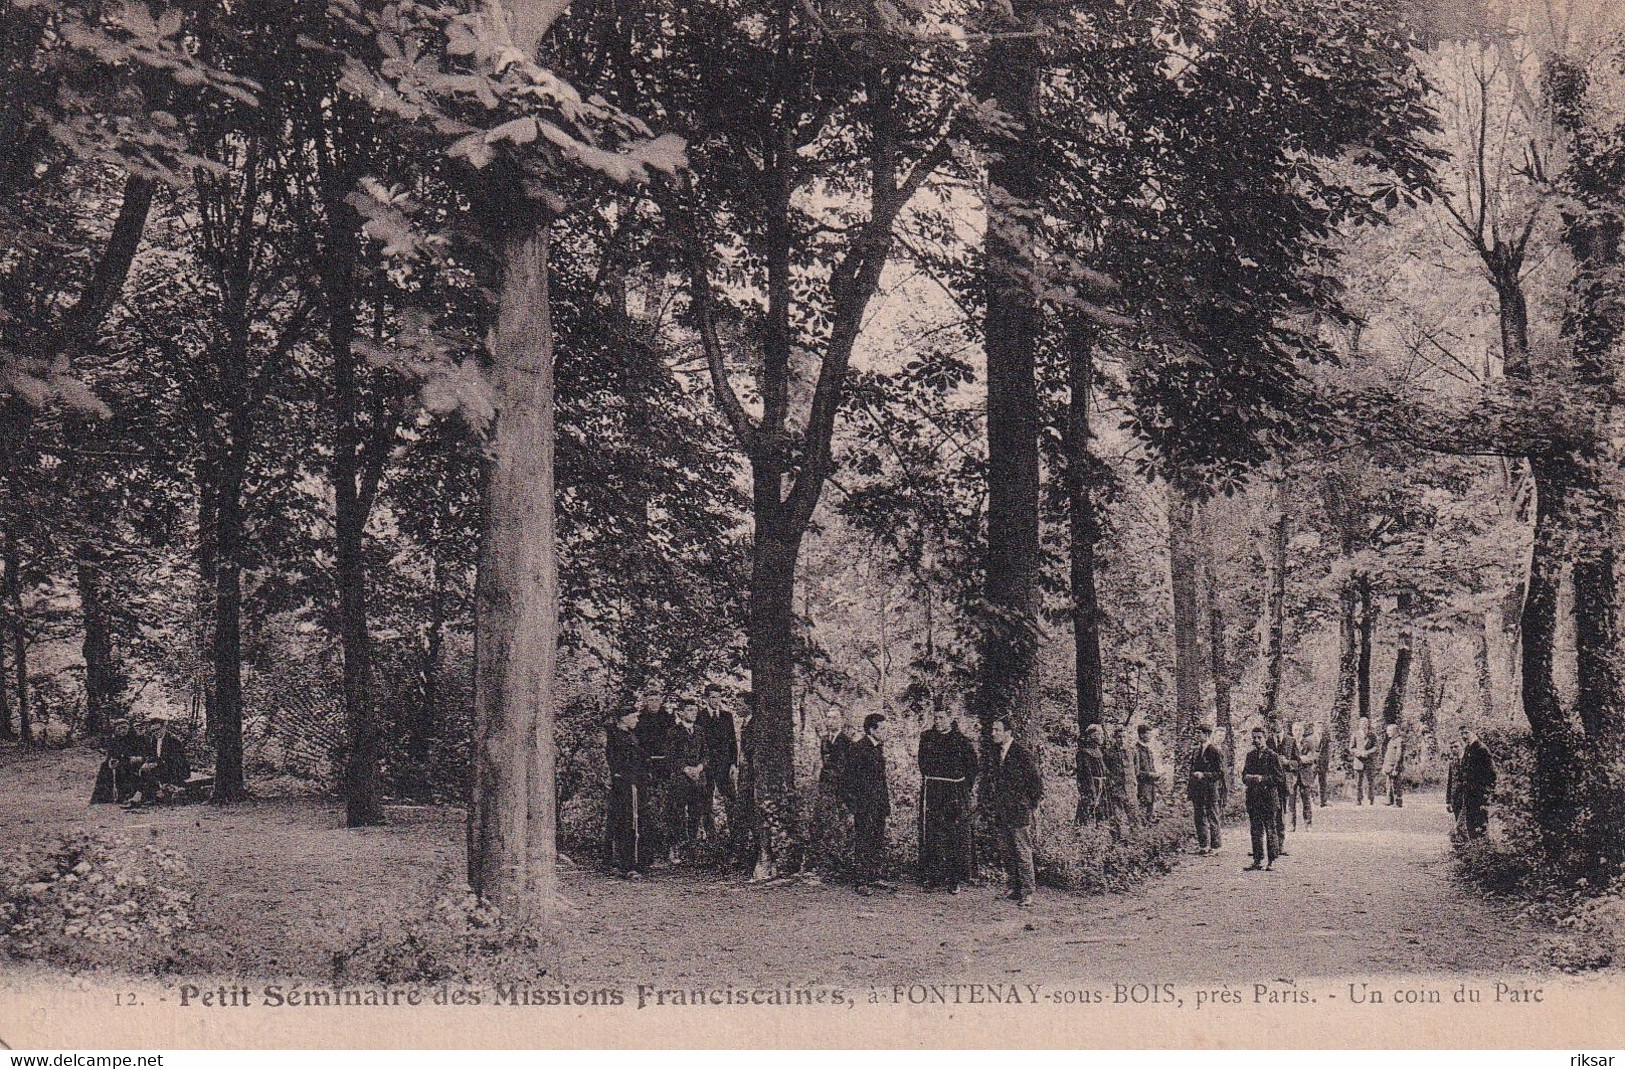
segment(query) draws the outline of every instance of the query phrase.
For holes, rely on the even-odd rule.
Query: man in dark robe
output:
[[[1464,727],[1461,732],[1463,745],[1455,786],[1454,803],[1462,818],[1467,838],[1477,838],[1486,834],[1488,821],[1487,808],[1489,798],[1497,779],[1497,774],[1492,756],[1474,728]]]
[[[139,790],[141,769],[152,754],[150,741],[134,730],[129,720],[122,718],[114,722],[112,735],[108,739],[106,753],[93,788],[92,804],[128,802]]]
[[[921,883],[927,887],[945,886],[956,895],[972,876],[971,830],[970,826],[972,793],[978,770],[978,757],[973,742],[962,732],[950,710],[938,704],[931,727],[920,734],[917,756],[921,779],[919,867]]]
[[[668,758],[668,738],[675,724],[674,716],[666,707],[664,697],[659,690],[652,687],[643,691],[638,700],[639,719],[636,731],[648,769],[644,789],[651,812],[662,817],[668,812],[667,796],[671,777],[671,763]],[[666,863],[670,842],[664,820],[659,818],[649,823],[642,833],[648,844],[649,856],[662,866]]]
[[[685,703],[678,708],[673,725],[666,735],[667,764],[666,806],[669,858],[672,864],[682,864],[685,850],[697,840],[709,809],[712,789],[707,772],[707,740],[697,725],[698,711],[692,704]]]
[[[1105,805],[1107,770],[1102,746],[1104,734],[1100,724],[1089,724],[1085,730],[1079,752],[1077,771],[1079,797],[1075,819],[1079,824],[1089,821],[1098,824],[1103,817]]]
[[[636,707],[622,714],[606,731],[606,754],[610,777],[607,824],[609,833],[611,866],[616,875],[638,880],[647,869],[651,855],[648,835],[650,810],[647,792],[648,764],[637,731],[640,715]]]
[[[846,756],[844,776],[845,796],[854,818],[853,845],[856,892],[869,895],[876,889],[893,890],[880,877],[880,867],[885,845],[885,826],[891,810],[883,744],[887,724],[884,715],[876,713],[865,717],[863,738],[852,744]]]
[[[1205,854],[1218,850],[1221,844],[1220,824],[1227,784],[1224,752],[1215,742],[1216,729],[1213,725],[1205,724],[1201,727],[1202,739],[1197,745],[1191,760],[1187,786],[1187,792],[1192,804],[1198,839],[1198,853]]]
[[[1042,771],[1033,755],[1015,739],[1008,722],[1000,717],[990,724],[991,753],[989,776],[984,782],[984,803],[990,810],[1003,847],[1010,886],[1009,896],[1021,908],[1030,908],[1036,888],[1034,864],[1035,837],[1034,816],[1043,795]]]
[[[1286,773],[1280,756],[1267,745],[1265,729],[1256,726],[1252,732],[1252,748],[1247,754],[1242,773],[1250,828],[1253,862],[1245,871],[1273,868],[1274,860],[1281,854],[1277,820],[1280,814],[1280,794],[1286,783]]]

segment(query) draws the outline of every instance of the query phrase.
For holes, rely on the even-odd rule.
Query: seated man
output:
[[[151,718],[156,723],[157,733],[150,745],[151,752],[143,761],[138,774],[137,790],[126,804],[131,807],[171,799],[183,790],[191,772],[183,740],[171,731],[172,719],[166,714],[159,714]]]
[[[112,735],[108,738],[106,755],[99,769],[91,800],[92,804],[125,802],[138,792],[140,772],[150,753],[150,743],[133,729],[130,720],[122,718],[113,722]]]

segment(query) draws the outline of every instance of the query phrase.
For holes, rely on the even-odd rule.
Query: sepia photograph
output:
[[[1625,1042],[1625,10],[1616,0],[0,0],[0,1047],[15,1051],[710,1049],[1557,1050],[1587,1067]]]

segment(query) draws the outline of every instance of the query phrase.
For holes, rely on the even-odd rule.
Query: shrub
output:
[[[513,979],[544,976],[546,969],[540,965],[542,943],[532,931],[508,929],[497,909],[482,904],[465,888],[448,883],[431,905],[363,933],[355,946],[333,952],[330,981],[336,988],[354,984],[422,984],[452,981],[469,983],[495,976]]]
[[[13,854],[0,869],[0,949],[14,958],[78,968],[115,968],[138,972],[166,972],[200,964],[205,944],[193,935],[192,892],[186,888],[187,868],[178,854],[153,845],[135,846],[127,838],[77,835]]]

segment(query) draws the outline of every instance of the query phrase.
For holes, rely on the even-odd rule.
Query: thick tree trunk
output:
[[[248,795],[244,774],[241,632],[241,573],[244,551],[245,529],[242,499],[246,459],[239,437],[246,428],[236,427],[233,434],[234,444],[227,446],[229,455],[220,466],[215,512],[215,571],[212,670],[214,684],[213,723],[216,752],[215,782],[211,800],[219,805],[245,801]]]
[[[18,732],[12,721],[11,710],[11,699],[8,684],[5,617],[0,613],[0,741],[14,741],[18,739]]]
[[[501,278],[492,372],[496,418],[490,445],[476,589],[474,775],[469,823],[469,879],[472,890],[514,924],[524,924],[537,908],[550,911],[556,897],[553,717],[559,598],[555,525],[553,351],[547,275],[548,231],[545,219],[514,223],[500,246]]]
[[[1354,733],[1353,717],[1355,712],[1361,652],[1357,614],[1359,605],[1359,595],[1355,579],[1351,576],[1343,585],[1339,593],[1339,640],[1337,673],[1333,697],[1330,728],[1333,752],[1341,755],[1348,752]]]
[[[361,492],[364,462],[356,357],[354,352],[355,318],[354,266],[356,257],[352,231],[340,223],[329,227],[334,246],[328,253],[324,278],[327,288],[328,334],[333,362],[333,449],[332,476],[335,498],[335,540],[346,739],[343,782],[348,828],[383,824],[380,784],[381,734],[373,704],[364,534],[371,506]]]
[[[1182,754],[1193,748],[1202,716],[1202,676],[1205,668],[1201,655],[1201,616],[1197,575],[1197,550],[1194,537],[1195,503],[1191,496],[1179,487],[1170,485],[1167,489],[1170,580],[1174,645],[1175,721],[1174,729],[1176,752]]]
[[[1103,721],[1103,674],[1100,644],[1100,615],[1095,576],[1095,547],[1100,535],[1090,484],[1090,445],[1091,437],[1089,404],[1093,373],[1092,338],[1080,331],[1072,332],[1068,369],[1070,394],[1066,430],[1066,485],[1068,497],[1070,574],[1078,731],[1081,748],[1085,728]]]
[[[76,578],[80,601],[83,636],[81,649],[85,665],[85,711],[82,729],[87,736],[104,732],[110,720],[117,712],[120,686],[113,658],[111,628],[103,590],[103,579],[100,567],[90,559],[91,548],[83,547],[76,562]]]
[[[1576,649],[1578,688],[1576,704],[1581,723],[1588,737],[1599,740],[1618,737],[1625,732],[1619,666],[1621,651],[1617,626],[1619,608],[1615,571],[1615,550],[1606,540],[1599,540],[1598,544],[1580,547],[1571,569],[1575,603]]]
[[[1534,536],[1520,622],[1522,699],[1535,744],[1536,758],[1532,782],[1536,814],[1555,843],[1563,829],[1573,826],[1576,813],[1572,793],[1572,758],[1575,743],[1557,697],[1553,668],[1560,582],[1567,548],[1563,526],[1564,498],[1563,462],[1533,457],[1531,464],[1536,496]]]
[[[759,494],[750,586],[748,652],[757,717],[754,780],[760,859],[765,871],[779,872],[789,861],[790,844],[797,839],[794,774],[795,734],[794,692],[796,639],[793,595],[801,537],[799,531],[779,538],[776,512]]]
[[[1042,314],[1028,277],[1027,210],[1039,193],[1031,142],[1019,132],[1035,113],[1037,52],[1030,40],[1012,38],[996,44],[988,53],[987,81],[993,100],[1017,127],[991,138],[986,244],[984,339],[987,368],[987,543],[985,605],[979,702],[984,726],[994,717],[1009,717],[1019,738],[1036,743],[1038,647],[1041,599],[1039,412],[1035,362]],[[1017,2],[1018,13],[1028,5]]]
[[[1226,626],[1214,583],[1211,566],[1204,569],[1207,601],[1209,665],[1214,693],[1215,724],[1221,730],[1228,769],[1234,769],[1236,749],[1233,720],[1230,672]]]
[[[1400,619],[1400,631],[1397,638],[1395,659],[1390,684],[1383,705],[1383,724],[1396,724],[1402,719],[1410,670],[1413,659],[1413,635],[1411,623],[1408,617],[1413,597],[1409,591],[1402,591],[1398,596],[1397,614]]]
[[[1416,660],[1421,702],[1419,721],[1424,731],[1436,738],[1438,730],[1437,717],[1440,695],[1437,684],[1437,676],[1432,651],[1432,645],[1425,634],[1418,639]]]

